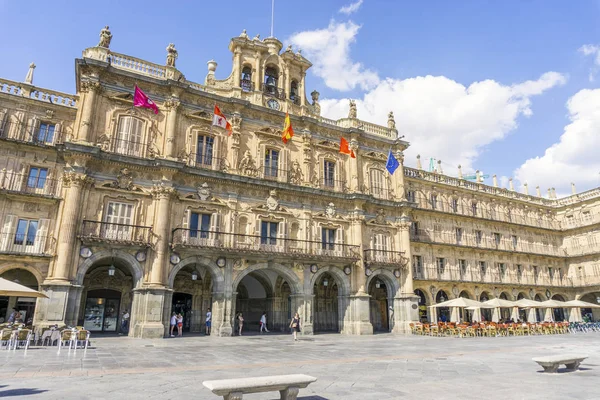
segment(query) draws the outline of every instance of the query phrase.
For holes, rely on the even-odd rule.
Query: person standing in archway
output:
[[[300,323],[299,314],[296,312],[294,315],[293,319],[291,320],[290,327],[292,330],[294,341],[297,341],[297,332],[300,332]]]
[[[267,313],[265,312],[264,311],[260,319],[260,333],[264,332],[263,331],[263,328],[267,333],[271,332],[267,329],[267,316],[266,318]]]
[[[176,317],[177,326],[178,332],[178,336],[181,337],[182,337],[183,324],[183,315],[180,313],[178,313]]]
[[[238,325],[239,328],[238,333],[239,336],[242,336],[242,331],[244,323],[244,319],[242,313],[240,312],[237,317]]]
[[[173,311],[170,321],[170,337],[175,337],[173,333],[174,333],[174,328],[176,327],[177,323],[177,314],[174,312]]]
[[[205,332],[207,336],[210,335],[212,318],[212,313],[210,308],[207,309],[206,318],[206,328]]]

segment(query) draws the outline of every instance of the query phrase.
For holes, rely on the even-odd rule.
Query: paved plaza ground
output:
[[[57,354],[57,347],[0,352],[0,396],[39,399],[220,399],[203,387],[202,381],[212,379],[303,373],[317,377],[318,381],[300,392],[299,399],[504,399],[600,399],[600,333],[587,334],[463,339],[384,335],[353,337],[338,335],[318,335],[303,338],[294,344],[289,335],[271,335],[224,338],[202,336],[155,340],[144,340],[121,337],[98,338],[92,341],[93,349],[72,351],[64,350]],[[531,361],[532,357],[561,353],[585,353],[591,357],[583,363],[580,371],[543,374],[539,366]],[[244,399],[276,399],[279,393],[244,395]]]

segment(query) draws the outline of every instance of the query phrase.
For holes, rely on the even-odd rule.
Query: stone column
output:
[[[155,245],[154,256],[149,281],[149,285],[158,287],[162,287],[166,286],[166,279],[169,262],[170,223],[171,205],[171,198],[176,195],[176,190],[172,187],[166,185],[164,181],[153,186],[152,193],[155,203],[155,214],[153,228],[153,232],[157,238]]]
[[[165,105],[169,111],[167,118],[166,125],[166,140],[164,152],[165,156],[173,159],[177,157],[176,150],[176,146],[175,140],[177,132],[177,119],[178,115],[177,111],[180,105],[180,102],[178,98],[173,97],[166,102],[165,101]]]
[[[255,72],[253,78],[254,78],[255,86],[255,90],[258,91],[262,91],[261,87],[262,79],[261,68],[260,66],[261,56],[260,52],[256,52],[255,55]]]
[[[61,220],[59,224],[61,229],[58,232],[58,237],[56,251],[56,258],[52,272],[48,278],[48,281],[69,283],[73,275],[73,255],[78,247],[76,242],[80,219],[80,213],[83,202],[83,193],[85,186],[94,181],[86,175],[73,171],[63,174],[63,186],[66,190],[64,200]]]
[[[393,187],[391,188],[393,191],[397,200],[406,201],[406,197],[404,183],[404,156],[403,151],[399,149],[395,151],[395,156],[400,164],[400,166],[395,172],[392,176]]]
[[[240,87],[241,81],[241,49],[237,46],[234,51],[233,71],[234,79],[234,87]]]
[[[96,99],[101,87],[99,82],[85,81],[80,84],[81,92],[85,93],[84,101],[81,110],[81,114],[78,134],[76,136],[79,141],[88,143],[92,143],[92,127],[95,108],[96,110]]]
[[[286,65],[284,72],[284,91],[286,100],[290,99],[290,86],[291,84],[289,67]]]
[[[305,82],[306,72],[304,71],[302,71],[302,76],[298,95],[300,96],[301,100],[301,106],[305,106],[306,105],[305,86]]]

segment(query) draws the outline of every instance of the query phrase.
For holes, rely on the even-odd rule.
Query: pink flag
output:
[[[155,114],[158,114],[159,112],[157,105],[136,85],[134,94],[133,103],[134,107],[139,107],[151,109],[153,110]]]

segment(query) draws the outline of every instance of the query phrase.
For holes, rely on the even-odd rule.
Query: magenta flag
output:
[[[133,103],[134,107],[139,107],[151,109],[153,110],[155,114],[158,114],[159,112],[157,105],[136,85],[134,94]]]

